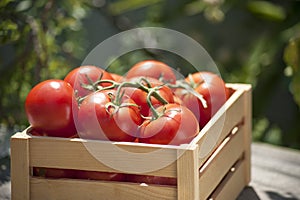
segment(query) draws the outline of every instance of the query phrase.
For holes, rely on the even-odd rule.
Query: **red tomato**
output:
[[[199,132],[199,124],[196,118],[192,112],[187,108],[183,106],[176,104],[167,104],[156,108],[157,112],[163,114],[156,119],[149,119],[144,121],[140,128],[139,141],[143,143],[160,144],[165,144],[178,145],[190,142]]]
[[[122,82],[123,78],[124,77],[118,74],[112,73],[110,73],[110,74],[114,81],[118,82],[118,83]]]
[[[76,110],[77,108],[73,101],[75,98],[73,89],[70,84],[64,81],[60,80],[47,80],[38,84],[33,88],[32,88],[27,97],[25,103],[25,109],[27,116],[29,122],[35,131],[39,132],[44,133],[49,136],[66,137],[70,137],[76,134],[76,128],[74,124],[73,115],[73,109]]]
[[[143,116],[148,116],[150,110],[149,106],[147,102],[147,97],[148,93],[140,89],[132,87],[124,87],[123,91],[125,91],[125,94],[129,96],[136,104],[140,106],[140,111]],[[174,98],[172,90],[167,86],[165,85],[160,81],[156,79],[151,78],[147,78],[148,82],[150,83],[150,87],[146,86],[146,83],[142,83],[148,88],[153,88],[158,86],[162,86],[161,87],[157,89],[157,93],[169,103],[173,103],[174,102]],[[162,104],[160,101],[153,96],[151,96],[151,102],[154,107],[157,107]],[[136,77],[134,78],[128,79],[127,81],[131,82],[135,82],[140,80],[140,78]]]
[[[76,178],[81,179],[97,180],[108,181],[124,181],[125,179],[125,175],[120,173],[101,172],[95,171],[86,171],[80,170],[76,172]]]
[[[82,138],[90,139],[94,139],[118,141],[134,141],[137,130],[139,125],[141,124],[142,120],[139,110],[134,101],[124,94],[119,103],[113,102],[115,101],[116,91],[114,90],[108,90],[106,91],[98,91],[87,96],[83,101],[80,107],[78,114],[78,120],[77,122],[79,134]]]
[[[226,101],[228,97],[228,93],[223,80],[217,75],[213,73],[209,72],[198,72],[190,75],[185,79],[196,92],[202,95],[208,106],[205,108],[202,102],[194,95],[190,93],[183,89],[179,89],[174,92],[182,100],[182,104],[189,108],[195,115],[199,121],[201,129],[220,108]]]
[[[176,76],[171,67],[162,62],[154,60],[147,60],[139,62],[132,67],[128,72],[126,76],[128,78],[144,76],[145,77],[151,77],[160,80],[162,79],[162,82],[172,83],[175,84],[176,80]]]
[[[67,169],[50,168],[34,167],[33,170],[33,175],[36,176],[40,176],[48,178],[74,178],[75,174],[75,170]]]
[[[127,174],[126,177],[126,181],[130,182],[139,183],[153,184],[164,185],[169,185],[176,186],[177,184],[177,180],[176,178],[164,177],[154,176],[146,175],[148,176],[143,175],[139,175]]]
[[[101,80],[113,80],[113,78],[109,73],[102,69],[98,67],[94,66],[82,66],[74,69],[68,73],[64,80],[69,83],[70,83],[73,88],[78,91],[78,96],[82,97],[87,95],[93,92],[96,89],[90,88],[92,89],[87,89],[82,86],[82,84],[86,84],[87,85],[91,84],[88,78],[94,83],[100,79],[101,77]],[[110,83],[102,83],[98,85],[101,86],[105,87],[111,85]]]

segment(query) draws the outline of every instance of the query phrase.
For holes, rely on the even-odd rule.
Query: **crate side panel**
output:
[[[226,176],[224,179],[210,197],[210,199],[215,200],[221,200],[236,199],[236,198],[242,190],[247,184],[245,178],[244,173],[246,166],[246,161],[242,160],[238,162]]]
[[[30,184],[32,188],[31,192],[32,200],[40,200],[38,199],[51,200],[55,199],[58,200],[70,200],[68,199],[77,200],[87,199],[92,200],[99,200],[97,199],[108,200],[114,199],[123,200],[138,200],[143,199],[148,200],[159,199],[172,200],[176,199],[177,193],[177,187],[153,186],[143,186],[136,184],[124,183],[112,182],[90,181],[78,180],[56,179],[49,179],[31,178]]]
[[[198,142],[199,146],[199,166],[202,166],[203,164],[209,157],[218,147],[225,138],[231,131],[234,127],[242,123],[244,115],[245,115],[244,110],[244,94],[243,90],[237,90],[220,110],[216,114],[205,128],[199,133],[202,134]]]
[[[200,169],[200,181],[199,185],[200,195],[200,199],[206,199],[213,191],[221,181],[226,174],[233,165],[242,155],[244,149],[243,142],[244,136],[243,127],[240,127],[240,130],[234,134],[231,135],[224,140],[216,151],[212,155],[204,165]]]
[[[30,199],[30,190],[29,179],[30,175],[29,160],[29,150],[28,137],[22,133],[16,133],[11,139],[11,188],[12,200]]]
[[[159,170],[146,172],[143,174],[151,175],[172,177],[176,177],[176,157],[177,150],[171,149],[162,149],[152,148],[153,152],[161,156],[156,156],[154,161],[146,158],[150,151],[148,147],[140,146],[136,147],[132,146],[131,150],[132,152],[134,148],[147,153],[135,153],[129,152],[123,149],[117,149],[125,154],[123,156],[116,151],[112,152],[111,148],[118,148],[108,143],[90,140],[85,142],[79,139],[75,140],[60,139],[47,137],[33,137],[30,141],[30,158],[32,166],[41,167],[72,169],[77,169],[99,171],[135,173],[137,168],[144,169],[151,169],[151,167]],[[122,166],[121,170],[112,166]],[[161,163],[167,163],[166,166],[161,167]],[[126,171],[122,171],[123,168]],[[155,164],[159,166],[154,166]]]

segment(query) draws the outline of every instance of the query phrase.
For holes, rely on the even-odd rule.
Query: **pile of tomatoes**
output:
[[[178,80],[172,68],[162,62],[154,60],[146,60],[133,65],[126,75],[122,76],[108,72],[96,66],[81,66],[70,71],[63,80],[46,80],[36,85],[29,93],[26,99],[25,108],[28,120],[31,125],[31,134],[59,137],[80,137],[86,139],[94,139],[115,141],[138,142],[154,144],[165,144],[178,145],[190,142],[227,100],[229,93],[223,80],[217,75],[211,72],[197,72],[189,75],[183,80]]]
[[[134,142],[154,144],[161,144],[180,145],[191,141],[225,102],[229,96],[229,92],[223,80],[217,75],[211,72],[197,72],[189,75],[184,79],[178,81],[171,67],[162,62],[154,60],[145,60],[136,64],[123,76],[108,72],[96,66],[82,66],[74,69],[67,74],[63,80],[46,80],[33,87],[26,98],[25,109],[31,127],[28,132],[33,135],[71,138],[76,137],[87,139]],[[74,178],[100,180],[142,182],[153,184],[159,184],[176,185],[176,179],[172,178],[100,172],[95,172],[76,170],[55,169],[33,168],[33,175],[55,178]]]

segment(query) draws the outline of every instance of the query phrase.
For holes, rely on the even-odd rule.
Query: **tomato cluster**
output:
[[[34,135],[58,137],[79,137],[87,139],[134,142],[169,145],[179,145],[190,142],[208,122],[226,101],[229,95],[224,82],[219,76],[211,72],[199,72],[188,75],[184,80],[176,80],[176,76],[171,67],[159,61],[153,60],[146,60],[136,64],[123,76],[108,72],[96,66],[80,66],[69,72],[63,80],[46,80],[36,85],[29,93],[26,99],[25,108],[29,123],[31,124],[30,133]],[[157,180],[147,176],[145,180],[154,182]],[[134,176],[133,180],[137,181],[141,179]],[[83,177],[88,175],[82,172]],[[61,173],[56,171],[52,174]]]
[[[145,143],[168,144],[178,145],[189,142],[197,135],[199,131],[219,109],[225,102],[229,95],[224,82],[219,76],[211,72],[199,72],[188,75],[184,80],[177,80],[172,68],[162,62],[153,60],[146,60],[138,63],[131,68],[126,75],[122,76],[108,72],[96,66],[81,66],[69,72],[63,80],[46,80],[36,85],[29,93],[26,99],[25,106],[27,116],[32,128],[30,133],[34,134],[61,137],[75,137],[79,136],[86,139],[95,139],[117,141],[136,141]]]

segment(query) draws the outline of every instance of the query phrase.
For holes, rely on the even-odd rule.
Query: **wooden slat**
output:
[[[164,149],[152,146],[118,144],[114,145],[108,142],[92,140],[73,139],[71,140],[62,138],[40,137],[32,137],[30,140],[30,158],[31,166],[57,168],[90,170],[97,171],[119,172],[130,173],[136,173],[142,170],[144,170],[143,174],[161,176],[176,177],[177,173],[176,163],[177,155],[177,147],[169,148]],[[155,171],[151,170],[153,169],[158,169]],[[119,145],[123,148],[118,148]],[[130,149],[128,152],[126,148]]]
[[[234,163],[241,157],[244,148],[243,143],[244,136],[243,127],[240,127],[240,130],[239,130],[226,138],[208,160],[200,169],[200,180],[199,184],[200,192],[200,199],[206,199],[218,185]]]
[[[245,173],[246,181],[247,185],[250,181],[251,179],[251,152],[252,132],[252,96],[251,85],[247,85],[249,86],[244,89],[245,93],[245,98],[244,110],[245,114],[244,127],[245,130],[244,137],[245,159]]]
[[[48,200],[71,200],[80,200],[84,199],[95,200],[101,199],[102,200],[110,200],[114,199],[123,200],[138,200],[142,199],[147,200],[159,199],[172,200],[176,199],[177,189],[176,187],[158,186],[148,185],[150,186],[144,186],[137,184],[123,183],[113,182],[91,181],[76,180],[58,179],[57,180],[53,179],[31,178],[30,181],[31,189],[32,187],[31,194],[32,200],[41,200],[39,199]]]
[[[224,200],[235,199],[242,190],[246,185],[245,182],[245,178],[244,174],[246,166],[246,162],[242,160],[240,160],[232,169],[226,176],[219,185],[217,189],[214,192],[209,198],[209,200]]]
[[[30,191],[29,178],[30,174],[29,167],[29,150],[28,139],[29,137],[20,133],[16,133],[15,135],[11,137],[11,186],[12,200],[29,200],[30,198]]]
[[[199,145],[199,166],[202,166],[203,164],[208,158],[215,150],[230,132],[235,126],[243,121],[244,114],[244,97],[242,89],[237,89],[223,106],[214,116],[208,124],[203,128],[199,134],[193,141]]]
[[[180,155],[179,159],[177,161],[177,170],[178,176],[177,180],[178,196],[178,200],[195,200],[199,199],[199,173],[198,168],[199,170],[198,159],[198,145],[194,145],[194,150],[186,150],[182,155],[182,151],[178,151],[178,155]]]

